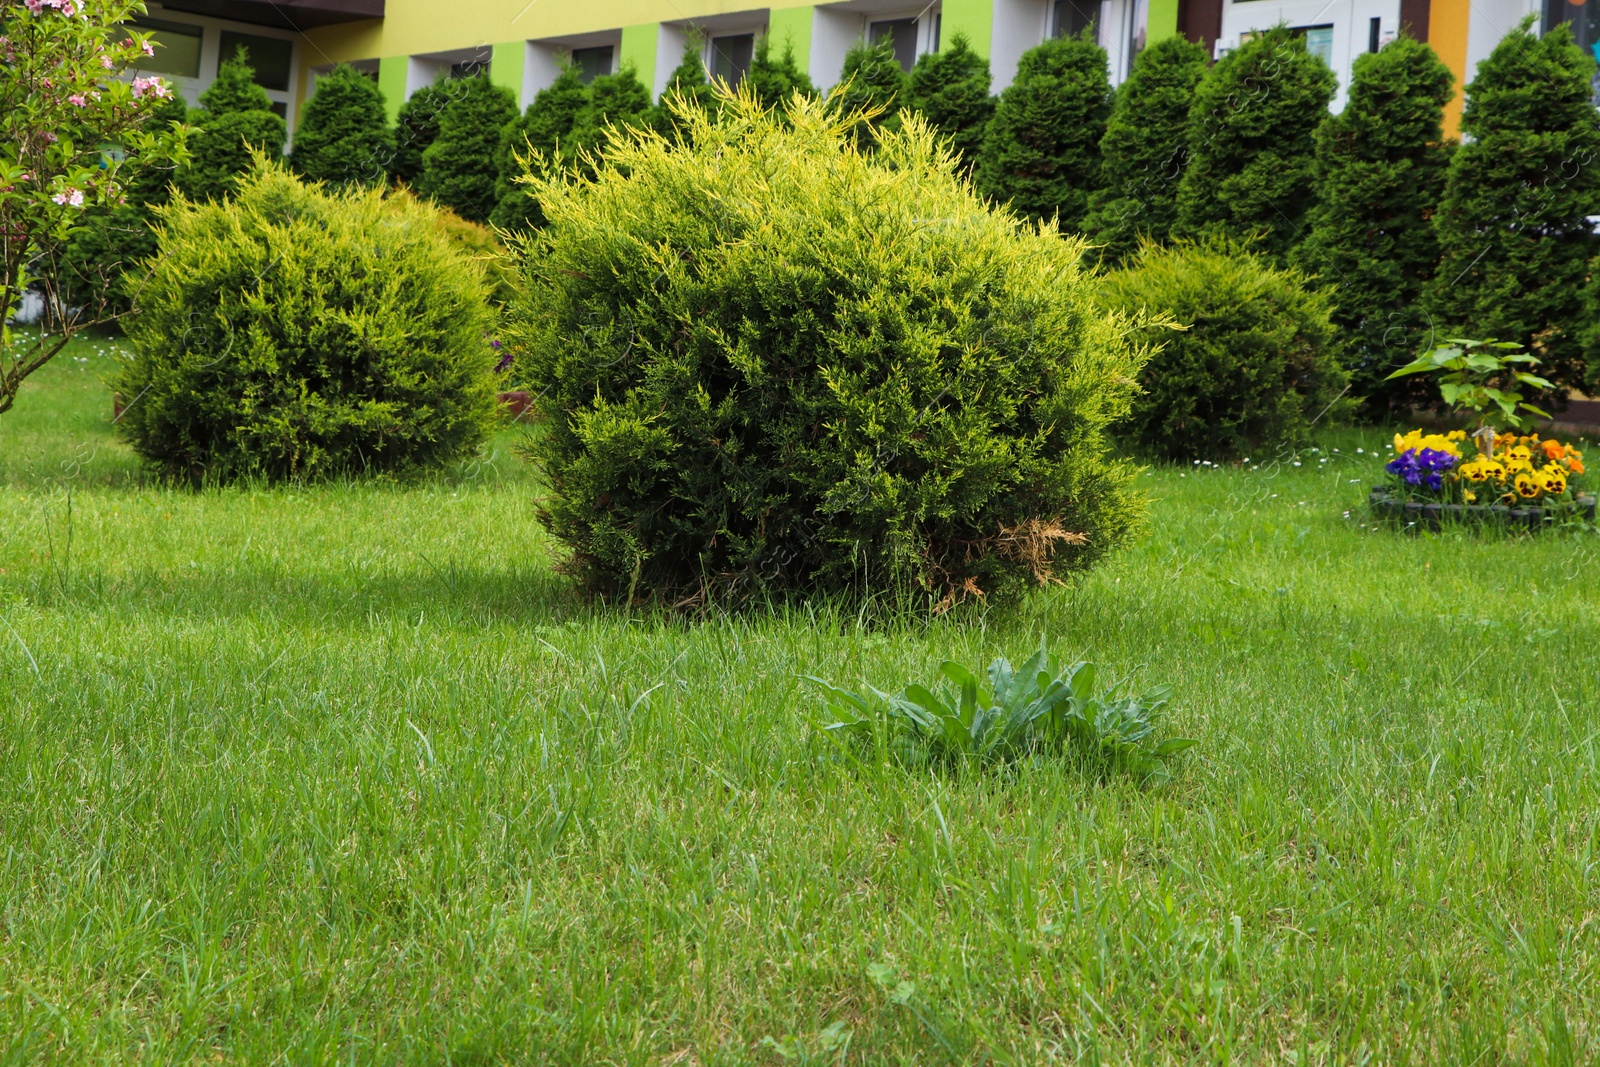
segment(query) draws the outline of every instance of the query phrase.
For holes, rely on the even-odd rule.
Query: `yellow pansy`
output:
[[[1397,454],[1403,453],[1409,450],[1417,452],[1427,449],[1451,454],[1459,458],[1461,453],[1456,441],[1463,437],[1441,434],[1426,434],[1420,429],[1415,429],[1403,436],[1398,434],[1394,435],[1394,449]]]
[[[1558,495],[1565,492],[1567,487],[1567,480],[1560,468],[1552,465],[1537,472],[1536,477],[1542,489],[1547,493]]]
[[[1531,499],[1538,496],[1541,491],[1541,486],[1533,474],[1529,472],[1517,473],[1514,484],[1517,494],[1526,499]]]

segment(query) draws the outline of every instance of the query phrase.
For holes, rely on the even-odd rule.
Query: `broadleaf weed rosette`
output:
[[[1415,430],[1393,438],[1394,457],[1383,468],[1393,479],[1390,489],[1393,496],[1410,501],[1475,504],[1537,505],[1550,508],[1576,504],[1575,481],[1586,473],[1581,450],[1556,438],[1542,439],[1539,434],[1497,434],[1487,428],[1471,438],[1461,430],[1440,434]],[[1464,460],[1463,450],[1469,441],[1477,445],[1475,456]]]

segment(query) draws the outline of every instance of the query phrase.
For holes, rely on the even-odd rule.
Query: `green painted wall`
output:
[[[405,56],[380,58],[378,84],[384,98],[389,120],[392,124],[397,119],[399,111],[405,101],[409,58]]]
[[[489,74],[492,82],[509,90],[520,104],[524,80],[524,68],[526,60],[526,43],[521,40],[493,45]]]
[[[659,28],[658,22],[622,28],[618,59],[618,69],[632,63],[638,78],[653,95],[655,85]]]
[[[993,0],[944,0],[942,8],[941,48],[959,33],[965,34],[972,49],[979,55],[987,59],[991,51],[993,14]]]
[[[796,62],[800,70],[807,71],[809,67],[814,10],[812,6],[799,7],[770,10],[768,32],[777,55],[781,56],[785,47],[792,47]]]
[[[1147,45],[1168,37],[1176,35],[1178,31],[1178,18],[1179,0],[1148,0]]]

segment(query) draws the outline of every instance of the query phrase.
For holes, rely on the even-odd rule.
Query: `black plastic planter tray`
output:
[[[1538,506],[1516,507],[1500,504],[1479,505],[1409,502],[1396,498],[1387,487],[1373,487],[1369,497],[1369,508],[1377,516],[1434,529],[1439,529],[1446,519],[1454,523],[1490,523],[1538,528],[1548,521],[1554,521],[1560,513]],[[1579,494],[1576,499],[1579,514],[1588,521],[1594,521],[1596,514],[1596,496],[1589,494]]]

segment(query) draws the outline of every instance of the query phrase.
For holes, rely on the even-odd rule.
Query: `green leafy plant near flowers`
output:
[[[1512,428],[1522,428],[1529,415],[1549,418],[1548,413],[1524,400],[1524,394],[1517,385],[1547,390],[1556,388],[1549,380],[1516,368],[1539,365],[1540,360],[1524,352],[1521,344],[1491,340],[1451,339],[1388,376],[1388,380],[1424,373],[1436,374],[1442,399],[1449,406],[1474,412],[1480,426],[1485,425],[1490,412],[1497,408],[1501,419]]]
[[[1162,686],[1139,695],[1118,695],[1120,684],[1097,692],[1095,665],[1080,661],[1065,666],[1043,646],[1017,670],[1003,657],[995,659],[983,678],[955,661],[945,661],[939,672],[952,685],[936,690],[914,683],[893,696],[868,686],[866,697],[817,678],[807,678],[823,687],[829,707],[840,717],[825,729],[877,747],[881,754],[907,762],[949,765],[970,761],[985,763],[1013,760],[1032,755],[1075,755],[1099,770],[1129,772],[1147,781],[1169,778],[1166,762],[1196,742],[1182,737],[1155,742],[1155,718],[1166,705],[1171,687]]]

